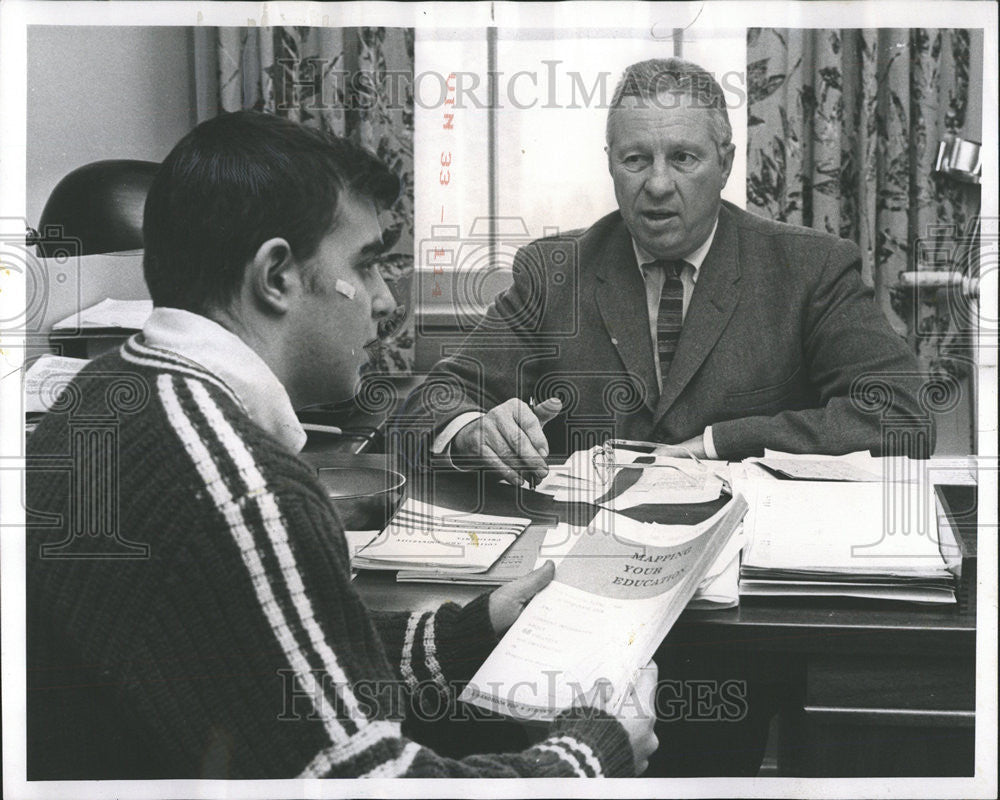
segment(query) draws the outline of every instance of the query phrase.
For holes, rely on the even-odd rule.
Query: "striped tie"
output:
[[[657,346],[662,388],[666,383],[666,378],[676,350],[683,322],[683,286],[680,275],[685,263],[681,260],[657,260],[647,266],[647,269],[662,268],[664,276],[657,318]]]

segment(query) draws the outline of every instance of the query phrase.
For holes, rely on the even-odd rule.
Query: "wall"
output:
[[[60,179],[75,168],[97,160],[121,158],[160,161],[195,122],[192,38],[190,27],[83,27],[33,26],[28,31],[27,186],[27,224],[36,226],[49,194]],[[78,285],[75,271],[68,282],[49,281],[42,325],[46,331],[51,323],[70,315],[79,301],[85,307],[109,296],[119,299],[138,299],[148,297],[141,275],[141,256],[88,256],[81,259]]]

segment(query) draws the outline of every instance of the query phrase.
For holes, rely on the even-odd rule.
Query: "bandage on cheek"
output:
[[[355,286],[348,282],[338,278],[335,283],[335,289],[344,296],[350,299],[354,299],[357,290]]]

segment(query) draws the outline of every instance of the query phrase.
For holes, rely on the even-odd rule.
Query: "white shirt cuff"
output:
[[[707,426],[703,434],[703,443],[706,455],[709,460],[718,460],[719,457],[714,445],[714,440],[711,426]]]
[[[445,454],[451,467],[464,471],[457,467],[451,459],[451,443],[460,431],[469,424],[484,416],[483,412],[466,412],[459,415],[449,422],[435,438],[432,443],[431,450],[433,455]]]

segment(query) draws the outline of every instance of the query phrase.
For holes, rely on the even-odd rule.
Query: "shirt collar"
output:
[[[696,282],[700,268],[711,246],[718,227],[718,215],[709,235],[697,249],[682,259],[693,266],[692,281]],[[656,260],[655,258],[644,251],[633,237],[632,241],[634,251],[639,268]]]
[[[297,418],[285,388],[260,356],[241,339],[217,323],[203,316],[176,308],[156,307],[143,327],[144,342],[150,346],[169,350],[198,365],[224,382],[237,398],[252,421],[276,438],[293,452],[299,452],[305,444],[307,436]]]

